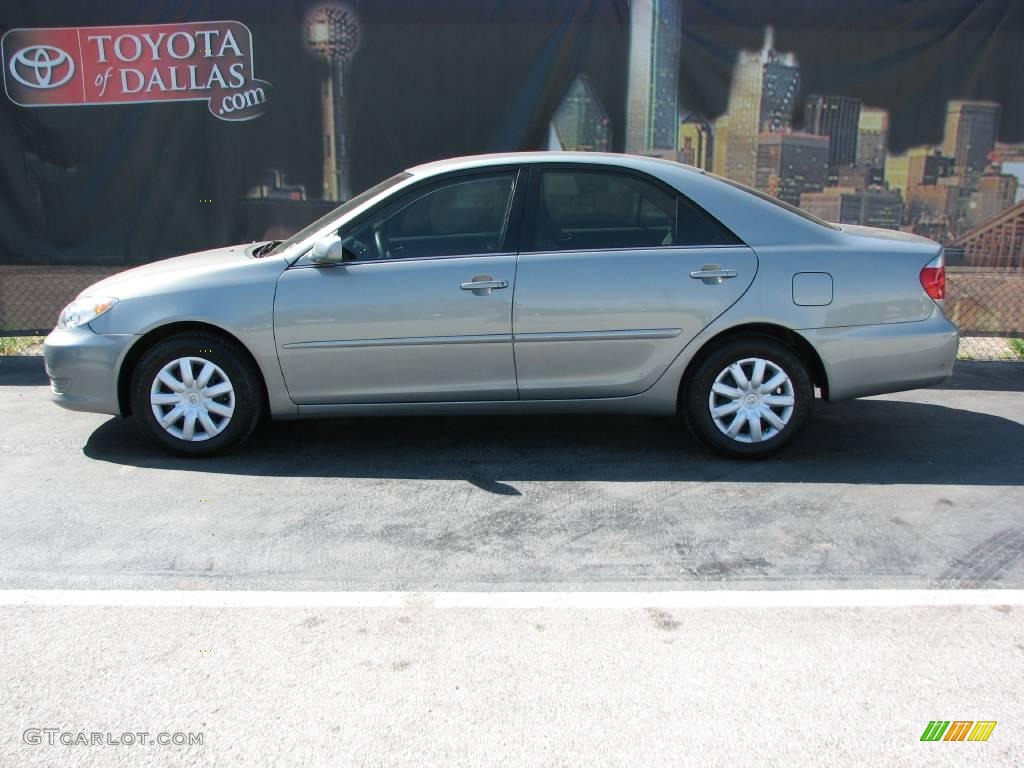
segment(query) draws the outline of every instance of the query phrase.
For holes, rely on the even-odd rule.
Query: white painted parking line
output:
[[[109,590],[0,590],[0,606],[128,607],[265,608],[394,608],[417,607],[501,609],[563,608],[594,609],[639,609],[653,607],[669,609],[916,607],[970,605],[1024,605],[1024,590],[937,590],[911,589],[905,590],[730,590],[619,592],[576,591],[546,592],[444,592],[360,591],[340,592],[321,591]]]

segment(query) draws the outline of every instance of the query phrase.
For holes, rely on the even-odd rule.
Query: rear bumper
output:
[[[52,400],[61,406],[70,410],[120,415],[117,391],[117,376],[123,357],[135,336],[131,335],[97,334],[86,325],[71,329],[56,329],[47,336],[44,345],[46,371],[49,378]]]
[[[823,361],[828,381],[828,400],[839,400],[923,387],[944,381],[952,372],[958,346],[958,331],[937,306],[932,315],[924,321],[860,326],[800,330],[801,334],[814,346]]]

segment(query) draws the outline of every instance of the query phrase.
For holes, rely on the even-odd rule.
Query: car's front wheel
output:
[[[686,419],[693,432],[708,445],[723,455],[739,458],[761,458],[780,451],[795,438],[810,416],[813,407],[814,391],[812,380],[802,360],[790,347],[769,337],[753,337],[730,341],[699,360],[686,388],[683,408]]]
[[[161,340],[144,354],[135,369],[131,384],[131,403],[133,417],[144,432],[164,448],[179,455],[194,456],[210,455],[235,447],[249,436],[257,424],[262,410],[262,399],[259,376],[251,361],[233,342],[219,336],[196,333],[182,333]]]

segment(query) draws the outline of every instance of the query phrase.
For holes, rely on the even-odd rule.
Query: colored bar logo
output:
[[[922,741],[988,741],[998,721],[930,721],[920,739]]]

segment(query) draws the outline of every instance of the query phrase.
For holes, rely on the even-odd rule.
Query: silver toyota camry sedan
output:
[[[131,269],[89,287],[63,311],[44,348],[54,401],[69,409],[129,416],[161,446],[179,454],[204,456],[239,445],[263,418],[429,413],[598,412],[679,415],[702,442],[729,457],[763,457],[786,446],[808,421],[817,394],[829,401],[925,386],[945,379],[952,370],[959,334],[943,313],[944,269],[940,245],[907,233],[828,223],[751,189],[687,166],[640,156],[541,152],[457,158],[411,168],[358,195],[287,240],[219,248]]]

